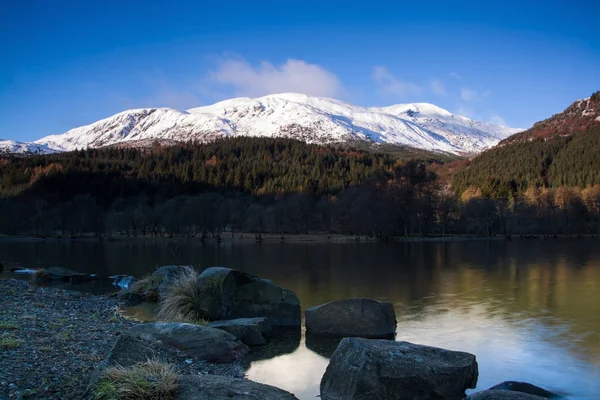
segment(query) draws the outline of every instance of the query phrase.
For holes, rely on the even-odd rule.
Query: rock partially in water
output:
[[[469,396],[464,400],[542,400],[547,398],[534,395],[516,391],[508,390],[486,390]]]
[[[199,375],[194,376],[183,376],[179,378],[178,400],[226,400],[237,399],[260,400],[266,399],[273,400],[292,400],[297,399],[293,394],[278,388],[268,385],[259,383],[246,379],[241,379],[215,375]]]
[[[247,346],[240,342],[231,334],[222,330],[210,327],[187,323],[167,322],[157,322],[137,325],[131,328],[122,335],[132,337],[153,344],[175,348],[184,351],[199,360],[218,362],[227,362],[236,360],[247,354],[249,350]]]
[[[231,320],[217,321],[211,322],[208,326],[223,330],[230,333],[243,343],[250,346],[260,345],[265,344],[272,331],[272,326],[268,319],[264,317],[258,317],[254,318],[240,318]]]
[[[338,337],[392,338],[396,330],[396,321],[394,309],[392,303],[360,298],[354,298],[343,300],[333,301],[325,304],[307,309],[305,313],[306,331],[315,334]]]
[[[306,331],[305,338],[305,343],[307,348],[312,351],[324,357],[329,359],[333,354],[339,345],[343,338],[326,336],[320,335],[316,335]]]
[[[11,270],[10,271],[15,274],[31,275],[36,274],[38,270],[22,268],[20,267],[14,267],[16,268],[11,268]]]
[[[38,276],[40,280],[55,280],[72,281],[70,282],[79,281],[83,281],[90,280],[96,278],[89,275],[62,267],[51,267],[44,270],[38,270],[36,273],[36,279]]]
[[[540,387],[524,382],[510,381],[506,381],[487,389],[490,390],[505,390],[519,392],[533,395],[549,399],[555,399],[563,397]]]
[[[114,279],[113,286],[126,290],[131,289],[131,287],[138,279],[132,276],[126,275],[116,275],[109,277]]]
[[[4,272],[4,266],[1,262],[0,265],[0,274]]]
[[[222,267],[207,268],[199,277],[200,291],[200,301],[199,308],[205,311],[205,318],[212,320],[220,320],[240,318],[267,317],[274,326],[299,326],[301,322],[301,312],[299,300],[295,293],[290,290],[281,288],[269,281],[244,272]]]
[[[331,358],[320,385],[321,399],[326,400],[355,399],[386,399],[391,400],[410,399],[419,400],[442,399],[462,399],[466,389],[476,387],[478,376],[478,366],[474,355],[467,353],[389,340],[379,340],[359,338],[344,338]]]

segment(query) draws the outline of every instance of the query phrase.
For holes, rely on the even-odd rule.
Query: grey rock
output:
[[[113,286],[126,290],[131,288],[131,286],[138,280],[135,277],[126,275],[116,275],[114,276],[110,277],[114,279]]]
[[[392,303],[360,298],[334,301],[305,310],[305,320],[307,332],[327,336],[340,337],[391,338],[396,332],[396,321],[394,309]]]
[[[332,356],[320,385],[321,399],[326,400],[350,400],[385,399],[389,400],[410,399],[419,400],[442,399],[462,399],[466,389],[476,387],[478,376],[478,367],[475,355],[403,342],[358,338],[344,338]]]
[[[158,322],[156,323],[140,324],[129,329],[122,335],[136,338],[152,344],[156,344],[173,347],[186,352],[197,359],[202,360],[218,362],[225,362],[237,360],[247,354],[249,350],[247,346],[240,342],[231,334],[222,330],[210,327],[186,323],[166,322]]]
[[[216,375],[198,375],[194,376],[182,376],[179,381],[178,400],[229,400],[234,399],[261,400],[265,399],[276,400],[290,400],[297,399],[293,394],[278,388],[248,380]]]
[[[60,267],[49,267],[47,271],[51,280],[74,280],[72,279],[84,280],[88,277],[86,274],[74,271],[66,268]]]
[[[270,281],[236,270],[220,267],[213,267],[206,270],[199,276],[200,290],[200,301],[199,308],[206,311],[204,317],[210,320],[222,320],[240,318],[267,317],[274,326],[299,326],[301,322],[301,312],[299,299],[292,291],[278,287]]]
[[[510,381],[506,381],[487,389],[490,390],[506,390],[519,392],[533,395],[549,399],[561,398],[562,396],[544,389],[540,387],[524,382]]]
[[[230,320],[211,322],[208,326],[226,331],[230,333],[243,343],[250,346],[260,345],[265,344],[272,331],[272,326],[268,319],[264,317],[257,317],[255,318],[241,318]]]
[[[538,396],[521,392],[508,390],[487,390],[467,396],[465,400],[542,400],[546,398]]]

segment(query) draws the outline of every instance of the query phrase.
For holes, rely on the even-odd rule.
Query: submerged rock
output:
[[[293,394],[278,388],[268,385],[259,383],[246,379],[242,379],[216,375],[197,375],[193,376],[183,376],[179,378],[178,400],[224,400],[237,399],[260,400],[266,399],[279,400],[292,400],[297,399]]]
[[[62,267],[51,267],[46,270],[50,280],[81,280],[92,279],[93,277],[80,272],[75,271]]]
[[[344,300],[333,301],[325,304],[307,309],[305,313],[305,320],[307,332],[314,334],[337,337],[390,338],[396,333],[396,321],[394,309],[392,303],[360,298],[353,298]]]
[[[464,400],[542,400],[547,398],[534,395],[516,391],[506,390],[486,390],[469,396]]]
[[[403,342],[357,338],[344,338],[331,358],[320,385],[321,399],[326,400],[359,399],[386,399],[390,400],[411,399],[419,400],[442,399],[462,399],[466,389],[476,387],[478,376],[478,367],[475,355]]]
[[[199,360],[218,362],[227,362],[237,360],[248,353],[248,347],[236,339],[236,337],[223,330],[195,324],[171,322],[160,322],[136,325],[121,335],[135,338],[156,345],[171,347],[184,351]]]
[[[533,395],[549,399],[555,399],[563,397],[540,387],[524,382],[510,381],[506,381],[487,389],[490,390],[505,390],[519,392]]]
[[[265,344],[272,331],[271,323],[264,317],[257,317],[255,318],[241,318],[230,320],[211,322],[208,326],[226,331],[233,335],[244,344],[251,346]]]
[[[222,267],[207,268],[199,277],[200,295],[199,308],[206,311],[204,317],[210,320],[220,320],[240,318],[267,317],[274,326],[299,326],[301,322],[301,312],[299,300],[295,293],[290,290],[281,288],[269,281],[244,272]]]

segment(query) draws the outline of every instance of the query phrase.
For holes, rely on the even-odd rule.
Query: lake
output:
[[[166,241],[73,242],[0,239],[0,259],[9,270],[12,266],[38,267],[61,266],[80,271],[105,275],[123,273],[141,276],[160,266],[172,264],[192,264],[199,267],[224,266],[240,269],[269,279],[296,292],[305,308],[333,300],[354,297],[364,297],[393,302],[398,320],[397,339],[472,353],[478,357],[480,376],[477,391],[506,380],[526,381],[577,398],[600,398],[600,241],[594,239],[502,240],[479,241],[292,244],[281,243],[243,244],[227,243],[203,245],[198,241],[182,242],[177,246]],[[335,343],[291,333],[283,340],[279,340],[253,353],[247,373],[249,378],[289,390],[301,399],[314,399],[318,394],[319,383]],[[102,280],[78,287],[95,293],[111,290],[110,280]]]

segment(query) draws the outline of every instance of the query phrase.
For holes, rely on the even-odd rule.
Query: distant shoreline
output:
[[[380,243],[393,242],[397,243],[408,242],[444,242],[504,240],[508,241],[512,240],[569,239],[580,239],[599,238],[600,236],[592,234],[580,235],[544,235],[486,236],[464,235],[434,236],[423,236],[391,237],[386,240],[370,237],[349,235],[305,234],[263,234],[261,240],[257,240],[253,233],[236,234],[233,238],[228,232],[221,236],[221,240],[210,237],[203,240],[198,236],[193,237],[179,236],[170,237],[152,236],[131,236],[121,235],[109,238],[90,236],[66,237],[49,237],[0,235],[0,241],[13,242],[130,242],[162,242],[166,241],[177,242],[197,242],[209,244],[245,244],[276,243],[305,244],[313,243],[317,244],[336,243]]]

